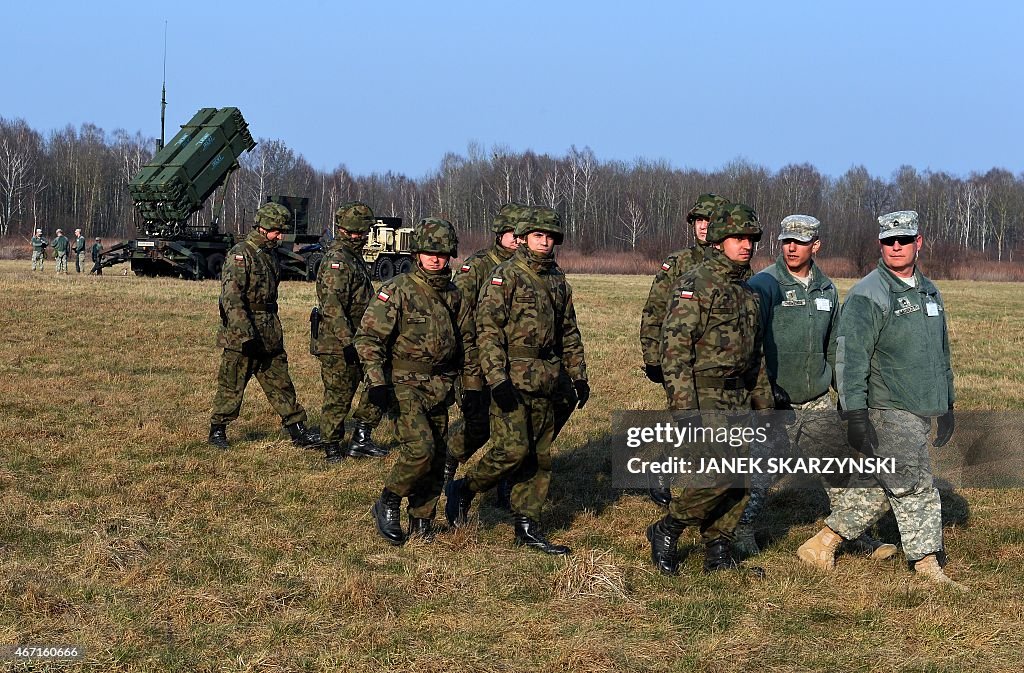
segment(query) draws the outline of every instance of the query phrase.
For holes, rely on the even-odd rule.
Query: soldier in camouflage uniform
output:
[[[56,266],[56,274],[68,274],[68,255],[70,247],[69,241],[63,234],[62,229],[57,229],[56,236],[51,243],[53,249]]]
[[[298,402],[289,373],[283,339],[283,329],[277,313],[278,272],[271,255],[286,230],[291,214],[286,207],[276,203],[266,203],[256,212],[254,229],[245,240],[231,248],[222,270],[222,286],[219,304],[221,321],[216,341],[223,349],[211,419],[209,443],[220,448],[229,447],[225,426],[238,417],[246,385],[254,374],[281,419],[292,441],[299,446],[314,446],[320,438],[305,428],[306,412]]]
[[[836,380],[842,408],[847,418],[847,438],[850,446],[864,455],[896,459],[895,474],[865,475],[832,500],[832,514],[825,520],[825,527],[797,549],[800,560],[822,569],[834,568],[836,550],[843,540],[855,539],[891,507],[898,524],[906,558],[915,572],[930,581],[960,587],[944,573],[945,555],[943,543],[940,496],[932,481],[928,440],[931,427],[930,418],[938,418],[934,446],[941,447],[951,438],[954,428],[954,390],[944,303],[934,284],[916,269],[916,259],[922,243],[916,211],[898,211],[878,217],[881,258],[877,268],[860,281],[848,292],[839,323],[836,356]]]
[[[102,271],[101,258],[103,250],[103,246],[100,237],[96,237],[93,245],[91,249],[91,258],[93,262],[93,267],[90,271],[90,274],[102,275]]]
[[[561,371],[570,377],[581,409],[590,396],[582,339],[577,325],[571,289],[554,258],[554,246],[563,242],[559,215],[549,207],[534,207],[516,225],[515,233],[521,244],[512,258],[497,267],[479,297],[476,321],[478,355],[482,372],[491,391],[491,448],[469,471],[464,478],[447,483],[446,517],[453,526],[464,524],[473,496],[494,486],[507,476],[512,484],[511,499],[516,543],[550,554],[569,554],[568,547],[549,543],[538,524],[550,483],[551,469],[550,449],[555,427],[553,404]]]
[[[661,348],[662,324],[673,293],[681,276],[704,261],[709,244],[706,239],[709,223],[716,210],[729,203],[726,198],[708,192],[699,196],[686,216],[686,220],[693,228],[695,244],[691,247],[673,252],[665,259],[655,277],[642,313],[640,332],[640,342],[643,355],[645,372],[650,381],[664,385]],[[671,497],[668,485],[660,481],[650,489],[650,497],[656,504],[667,506]]]
[[[682,275],[668,307],[662,330],[661,360],[670,410],[687,412],[695,419],[701,410],[720,411],[772,408],[772,394],[764,364],[759,323],[759,301],[746,282],[750,275],[749,261],[762,232],[754,209],[742,204],[732,204],[718,210],[708,230],[709,247],[704,263]],[[730,548],[733,532],[746,503],[747,490],[727,484],[713,487],[683,489],[671,500],[667,515],[647,528],[653,562],[664,575],[678,573],[677,538],[687,526],[698,526],[705,543],[704,572],[711,572],[737,567]],[[740,455],[740,449],[726,446],[729,457]]]
[[[833,456],[846,442],[829,394],[833,377],[839,308],[838,289],[812,258],[822,245],[819,235],[820,221],[815,217],[797,214],[785,217],[781,222],[781,251],[775,263],[752,277],[748,284],[760,295],[760,322],[764,331],[764,353],[776,409],[792,412],[784,433],[777,433],[773,447],[754,442],[751,447],[752,456],[762,450],[765,458],[786,448],[823,450]],[[734,546],[744,557],[760,553],[754,534],[755,523],[766,505],[772,474],[754,474],[748,503],[735,532]],[[878,561],[892,558],[897,552],[895,545],[878,542],[865,533],[849,544],[851,550]],[[836,490],[825,486],[830,499]]]
[[[81,273],[83,268],[85,265],[85,255],[86,239],[82,233],[82,229],[76,229],[75,234],[76,238],[75,242],[76,264],[76,273]]]
[[[318,269],[316,287],[318,302],[311,315],[311,353],[320,359],[324,395],[321,428],[326,460],[331,463],[345,457],[387,456],[387,451],[377,447],[351,446],[343,451],[344,421],[350,410],[354,396],[363,374],[354,343],[354,337],[366,308],[373,295],[372,283],[361,254],[375,217],[367,204],[356,201],[343,204],[335,211],[336,234]]]
[[[35,234],[31,239],[32,251],[32,271],[38,270],[43,272],[45,261],[45,249],[49,244],[43,235],[42,229],[36,229]]]
[[[412,272],[399,275],[382,286],[364,314],[356,338],[357,352],[365,370],[369,401],[383,410],[395,396],[400,410],[394,427],[399,446],[398,457],[372,510],[379,534],[390,544],[402,545],[408,537],[401,527],[401,500],[408,497],[409,535],[430,540],[447,452],[445,438],[455,378],[463,367],[465,351],[473,346],[467,329],[468,311],[450,277],[449,260],[457,254],[457,237],[453,226],[447,220],[431,218],[419,222],[412,237],[417,266]],[[469,389],[479,376],[470,363],[465,369],[463,385]]]

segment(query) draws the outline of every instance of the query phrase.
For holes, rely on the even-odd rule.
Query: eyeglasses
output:
[[[916,236],[906,235],[908,236],[898,236],[881,239],[881,244],[885,246],[892,246],[893,244],[898,242],[902,246],[907,246],[916,242],[917,238]]]

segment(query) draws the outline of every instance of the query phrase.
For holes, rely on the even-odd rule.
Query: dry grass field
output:
[[[610,486],[608,423],[614,409],[658,408],[664,396],[642,376],[636,333],[649,276],[572,276],[594,394],[589,406],[575,415],[559,441],[546,523],[555,540],[571,545],[574,555],[559,560],[514,548],[509,518],[484,497],[475,526],[395,549],[376,537],[369,511],[391,461],[347,461],[329,468],[318,453],[292,447],[255,382],[250,387],[240,420],[228,427],[233,447],[222,452],[205,444],[219,353],[214,344],[219,284],[106,274],[102,277],[29,273],[27,262],[1,262],[0,357],[0,644],[81,643],[87,651],[85,662],[17,670],[170,671],[743,671],[1020,671],[1024,665],[1024,499],[1021,492],[971,489],[943,493],[950,574],[973,589],[964,596],[917,581],[901,561],[883,565],[845,555],[834,573],[827,575],[800,566],[793,553],[825,515],[825,498],[810,492],[781,492],[772,499],[761,532],[767,580],[757,581],[735,572],[704,577],[690,530],[680,544],[691,550],[678,578],[663,578],[650,566],[644,528],[661,513],[642,495]],[[943,282],[950,322],[961,409],[1024,409],[1024,301],[1020,284]],[[315,426],[321,397],[318,363],[308,354],[307,317],[315,294],[311,284],[286,283],[280,297],[293,378]],[[894,524],[883,521],[877,533],[895,542]],[[390,442],[390,421],[375,436]]]

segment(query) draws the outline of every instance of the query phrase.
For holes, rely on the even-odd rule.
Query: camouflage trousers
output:
[[[351,408],[356,391],[363,374],[362,369],[358,364],[352,365],[347,364],[343,355],[322,354],[317,356],[321,365],[321,377],[324,388],[321,421],[321,436],[324,442],[342,442],[345,430],[344,422]]]
[[[31,259],[33,271],[37,270],[44,271],[45,255],[43,251],[39,251],[33,250]]]
[[[238,418],[246,385],[254,375],[285,426],[306,421],[306,411],[297,401],[294,387],[288,372],[287,354],[283,351],[275,354],[265,354],[255,357],[250,357],[240,352],[225,349],[222,354],[211,420],[212,425],[226,424]]]
[[[839,455],[844,452],[847,443],[845,428],[840,421],[831,397],[827,393],[810,401],[792,405],[794,417],[791,423],[787,423],[784,433],[777,433],[772,443],[751,442],[750,457],[766,459],[773,456],[798,456],[805,453],[825,455]],[[739,523],[747,526],[755,523],[765,508],[769,490],[778,476],[766,473],[757,473],[752,475],[749,501]],[[842,490],[823,483],[830,504]]]
[[[395,432],[398,443],[397,459],[385,483],[385,487],[393,493],[408,498],[408,512],[411,517],[431,519],[435,516],[437,503],[442,490],[444,466],[447,452],[445,443],[448,421],[448,406],[446,401],[428,408],[420,391],[410,385],[398,384],[393,389],[400,410],[395,423]]]
[[[83,251],[76,253],[76,272],[81,273],[86,264],[86,253]]]
[[[687,527],[698,527],[704,541],[710,541],[720,538],[731,540],[735,529],[747,502],[748,490],[731,484],[718,484],[713,486],[705,487],[683,488],[673,494],[668,510],[669,516]],[[749,455],[747,446],[734,447],[726,444],[708,447],[712,457],[726,459]]]
[[[503,478],[508,478],[512,486],[510,502],[513,513],[539,520],[550,485],[551,471],[551,457],[550,450],[554,435],[553,405],[551,398],[520,392],[518,405],[512,412],[505,414],[492,402],[490,409],[492,446],[471,469],[467,474],[468,484],[473,491],[479,493],[491,489]]]
[[[66,274],[68,269],[68,257],[66,253],[62,255],[55,255],[56,273],[58,274],[62,273]]]
[[[943,552],[940,496],[933,483],[928,445],[931,421],[904,410],[885,410],[869,409],[869,417],[876,430],[879,445],[874,454],[881,458],[895,458],[896,470],[894,474],[865,475],[845,489],[840,489],[832,501],[832,512],[824,523],[845,539],[855,539],[891,508],[897,522],[905,555],[908,561],[913,562],[929,554]]]

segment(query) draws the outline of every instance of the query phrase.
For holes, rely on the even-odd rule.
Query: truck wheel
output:
[[[220,278],[222,268],[225,260],[225,255],[218,253],[214,253],[209,256],[206,261],[206,269],[207,277],[216,279]]]
[[[394,277],[395,273],[395,265],[391,258],[384,257],[380,257],[375,264],[375,276],[384,283]]]
[[[398,274],[402,274],[407,273],[411,271],[413,267],[413,263],[412,258],[407,256],[402,256],[398,262],[396,270]]]
[[[207,267],[207,261],[201,253],[195,252],[190,255],[190,266],[192,270],[192,274],[191,279],[197,280],[201,280],[206,277]]]
[[[319,269],[324,256],[322,253],[317,252],[310,255],[307,260],[306,279],[309,281],[315,281],[317,278]]]
[[[148,261],[132,260],[130,264],[132,270],[136,276],[143,277],[149,277],[155,275],[150,267]]]

